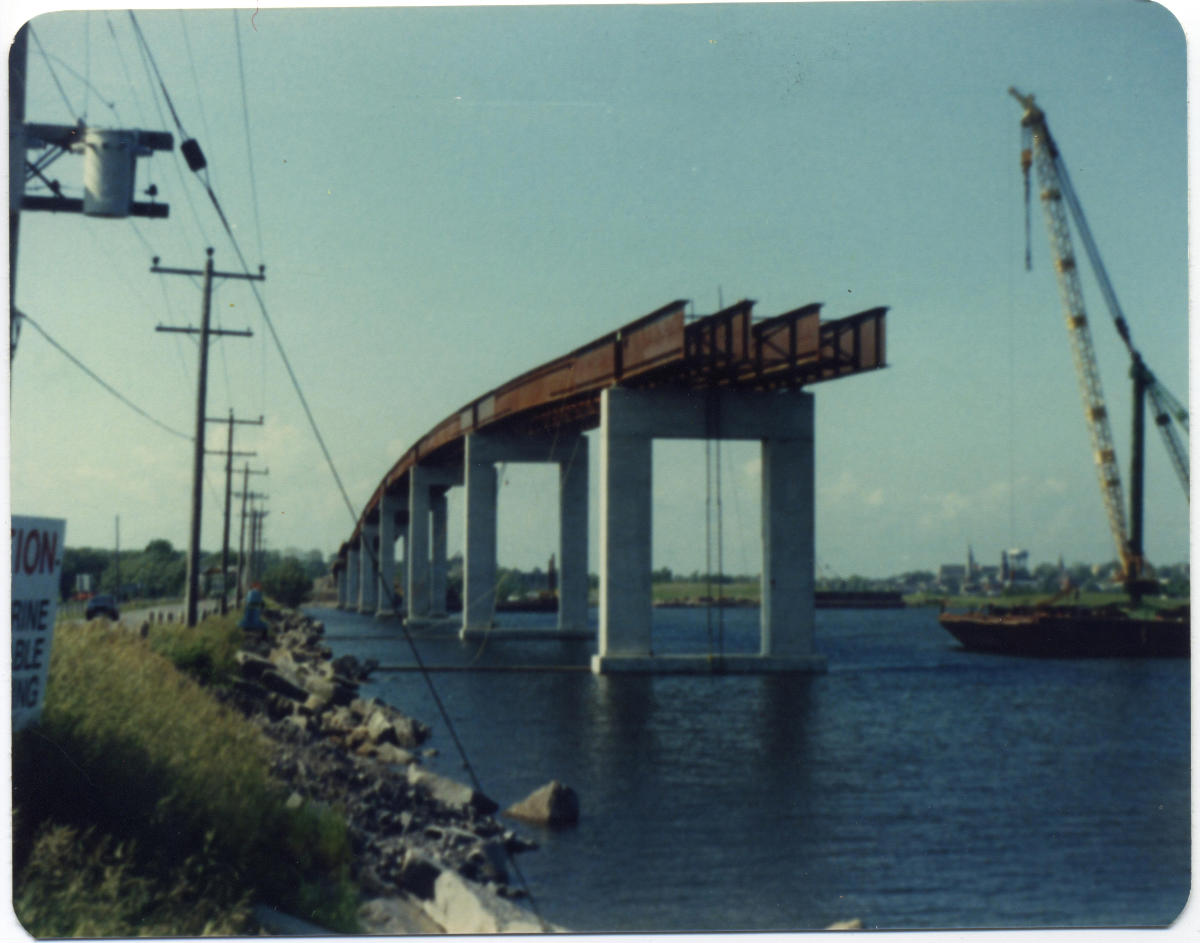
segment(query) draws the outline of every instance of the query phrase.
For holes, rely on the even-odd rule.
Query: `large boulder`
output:
[[[577,824],[579,819],[579,798],[574,790],[556,780],[553,780],[506,810],[505,814],[513,818],[539,825],[550,827],[558,827]]]
[[[434,922],[411,900],[403,897],[389,896],[369,900],[360,907],[358,914],[360,923],[368,935],[407,936],[444,933],[444,928]]]
[[[266,658],[244,650],[240,650],[235,654],[235,659],[238,664],[243,677],[252,680],[258,679],[265,671],[274,670],[274,663]]]
[[[372,742],[377,743],[389,742],[408,749],[416,748],[427,739],[430,733],[429,728],[420,722],[404,715],[380,702],[371,701],[365,713],[365,727]],[[363,703],[355,700],[354,704]]]
[[[368,742],[364,742],[355,749],[356,755],[373,758],[390,765],[407,765],[418,762],[417,756],[408,751],[389,743],[372,744]]]
[[[308,700],[309,692],[293,682],[276,670],[267,670],[261,676],[259,680],[264,687],[291,700],[303,703]]]
[[[484,815],[489,815],[498,810],[498,804],[482,793],[469,786],[439,775],[415,765],[408,765],[407,770],[407,780],[414,788],[416,792],[438,804],[463,813],[471,810]]]
[[[432,897],[418,901],[427,915],[450,934],[488,934],[511,933],[527,934],[562,931],[560,927],[545,922],[529,911],[497,895],[490,889],[449,870],[442,870],[434,882]]]

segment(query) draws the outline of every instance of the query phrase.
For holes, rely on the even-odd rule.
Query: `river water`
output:
[[[817,647],[828,658],[829,672],[812,676],[595,676],[584,670],[595,642],[498,640],[463,642],[446,632],[416,638],[427,666],[567,666],[575,671],[433,672],[430,676],[483,787],[503,808],[554,778],[574,787],[582,799],[580,826],[557,832],[519,826],[541,846],[518,860],[544,918],[577,931],[802,930],[857,916],[869,927],[908,929],[1058,926],[1145,926],[1171,923],[1186,903],[1190,888],[1189,665],[1187,660],[1038,660],[964,652],[938,625],[934,610],[822,610],[817,613]],[[653,648],[661,652],[753,651],[757,646],[757,611],[658,610]],[[362,688],[434,727],[432,767],[465,782],[467,777],[425,682],[417,672],[380,670]],[[415,662],[396,624],[314,607],[333,650],[399,668]],[[553,616],[501,615],[501,625],[553,624]]]

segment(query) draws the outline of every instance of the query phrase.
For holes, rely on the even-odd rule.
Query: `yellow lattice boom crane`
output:
[[[1025,183],[1026,265],[1030,267],[1030,170],[1035,168],[1055,271],[1105,511],[1122,567],[1123,581],[1133,597],[1140,597],[1150,575],[1143,553],[1143,529],[1144,403],[1148,396],[1172,464],[1188,495],[1189,486],[1188,457],[1174,423],[1187,435],[1188,417],[1186,409],[1155,378],[1132,343],[1129,328],[1107,274],[1057,146],[1049,130],[1044,112],[1035,104],[1034,97],[1010,87],[1009,92],[1023,107],[1021,165]],[[1127,528],[1121,479],[1068,221],[1069,209],[1117,331],[1130,354],[1134,394],[1130,511],[1131,526]]]

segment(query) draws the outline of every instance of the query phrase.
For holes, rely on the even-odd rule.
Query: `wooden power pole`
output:
[[[160,267],[158,257],[154,257],[150,272],[158,274],[173,274],[204,277],[201,328],[158,326],[157,331],[196,334],[200,335],[191,507],[191,520],[187,561],[187,574],[185,604],[187,626],[194,626],[197,621],[199,589],[200,541],[202,502],[202,493],[208,354],[208,341],[211,336],[253,336],[251,331],[222,330],[209,328],[213,278],[218,277],[261,281],[265,279],[262,265],[257,275],[232,272],[216,272],[213,267],[213,249],[209,247],[203,271]]]
[[[224,515],[222,550],[222,577],[221,581],[222,593],[220,607],[220,611],[223,616],[228,610],[228,583],[230,528],[232,485],[232,460],[234,456],[256,456],[256,452],[238,451],[233,450],[233,438],[234,426],[238,424],[255,425],[261,426],[263,422],[262,415],[256,420],[247,420],[235,419],[231,409],[228,418],[209,418],[207,422],[228,423],[227,449],[211,453],[226,455]]]
[[[266,494],[256,494],[250,490],[250,475],[270,475],[270,469],[251,468],[247,461],[246,467],[241,469],[241,491],[235,494],[234,498],[241,498],[241,533],[238,538],[238,593],[235,605],[241,608],[241,595],[251,571],[246,565],[246,501],[256,498],[265,498]]]

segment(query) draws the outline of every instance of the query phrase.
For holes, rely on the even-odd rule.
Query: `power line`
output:
[[[256,284],[252,280],[249,286],[253,291],[264,322],[270,333],[312,430],[352,520],[358,521],[347,491],[313,415],[298,379]],[[425,682],[431,697],[458,753],[464,768],[476,790],[483,792],[482,784],[471,762],[451,717],[440,696],[407,626],[401,623],[402,633]],[[205,182],[205,187],[246,276],[251,275],[245,258],[217,197],[211,186]],[[515,858],[509,854],[509,862],[523,887],[535,916],[545,925],[528,884]],[[383,587],[389,596],[392,609],[396,608],[396,600],[392,587]],[[374,548],[370,546],[371,541],[363,540],[367,553],[374,558]],[[378,561],[375,557],[373,570],[378,571]]]
[[[200,91],[200,83],[190,39],[185,12],[181,8],[178,12],[189,63],[196,94],[197,104],[200,114],[201,122],[206,138],[212,140],[211,132],[208,125],[202,97]]]
[[[94,91],[100,99],[103,105],[109,109],[118,122],[122,122],[116,102],[108,100],[90,79],[76,70],[60,57],[52,54],[43,53],[47,61],[52,60],[83,84],[86,90]],[[86,120],[88,106],[85,100],[84,119]]]
[[[129,86],[140,121],[144,127],[146,120],[140,97],[130,75],[123,53],[109,14],[105,11],[105,19],[122,71]]]
[[[130,9],[128,13],[140,43],[143,48],[156,77],[163,96],[182,139],[187,139],[188,135],[186,133],[166,87],[157,63],[140,27],[134,12]]]
[[[37,34],[30,25],[29,33],[33,38],[46,64],[52,78],[64,102],[71,117],[77,119],[79,116],[66,93],[50,60]]]
[[[83,118],[87,119],[90,102],[90,93],[92,86],[90,81],[91,69],[91,44],[90,39],[91,31],[90,27],[91,11],[86,11],[84,15],[85,73],[85,95],[83,109]]]
[[[190,167],[201,181],[209,197],[253,292],[264,322],[267,327],[314,435],[352,520],[357,520],[353,505],[306,398],[264,301],[227,217],[207,175],[200,175],[207,165],[197,142],[188,138],[175,110],[153,57],[133,13],[128,11],[146,54],[158,77],[160,87],[175,120],[176,126],[184,142],[181,148]],[[484,791],[454,724],[434,684],[407,626],[402,625],[402,632],[445,726],[456,748],[464,767],[476,789]],[[509,861],[524,889],[534,913],[545,926],[528,884],[515,858],[510,854]],[[393,609],[396,602],[392,588],[386,587]],[[367,553],[373,553],[373,548],[368,547]]]
[[[164,98],[170,110],[176,126],[182,138],[187,139],[186,134],[178,117],[149,47],[132,11],[128,11],[138,39],[137,48],[152,91],[151,97],[162,123],[166,123],[158,97],[152,93],[156,75]],[[183,194],[205,244],[212,244],[209,238],[177,159],[172,163],[179,176]]]
[[[233,20],[238,62],[243,114],[244,133],[246,146],[257,240],[260,259],[264,258],[263,244],[260,217],[259,203],[251,142],[251,134],[242,47],[240,39],[240,32],[237,28],[237,10],[230,10]]]
[[[96,374],[74,355],[49,335],[35,320],[25,313],[14,310],[14,317],[25,321],[44,337],[47,341],[108,392],[130,408],[165,431],[177,437],[190,441],[192,437],[166,425],[135,404]]]

